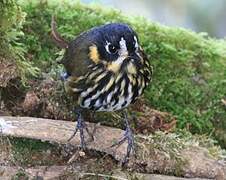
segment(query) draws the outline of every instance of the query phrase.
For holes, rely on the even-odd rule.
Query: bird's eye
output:
[[[111,54],[113,54],[117,53],[118,49],[113,45],[109,43],[106,43],[108,44],[104,47],[106,47],[106,51]]]
[[[116,47],[110,44],[108,48],[109,48],[109,51],[113,54],[117,52],[117,51]]]

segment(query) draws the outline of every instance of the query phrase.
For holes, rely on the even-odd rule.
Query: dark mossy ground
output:
[[[6,166],[21,167],[13,178],[20,180],[20,179],[27,178],[29,174],[24,171],[24,169],[32,167],[39,167],[44,166],[48,167],[53,166],[68,166],[72,170],[83,172],[88,172],[96,174],[106,174],[106,176],[112,174],[114,170],[118,168],[116,161],[110,156],[104,156],[101,154],[96,152],[86,151],[85,157],[79,156],[71,162],[68,160],[77,153],[81,152],[76,148],[64,145],[55,144],[51,144],[46,142],[36,141],[30,139],[16,138],[12,138],[0,137],[0,166]],[[71,176],[71,177],[77,177],[78,175],[74,174],[73,176],[69,174],[65,174],[62,179],[66,179]],[[92,179],[93,176],[86,176]],[[1,178],[1,172],[0,175]]]

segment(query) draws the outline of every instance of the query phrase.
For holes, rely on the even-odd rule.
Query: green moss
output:
[[[140,135],[136,136],[136,142],[138,146],[141,150],[140,149],[141,154],[137,155],[141,158],[145,159],[148,157],[152,157],[159,156],[159,154],[163,154],[160,156],[166,158],[161,161],[166,161],[166,165],[165,169],[162,169],[162,172],[157,172],[160,173],[165,173],[180,176],[183,174],[183,169],[186,165],[188,163],[186,159],[182,156],[181,151],[189,147],[191,145],[189,142],[190,137],[192,137],[191,134],[183,135],[180,133],[169,133],[167,134],[163,132],[159,131],[155,133],[148,136],[148,137],[144,136],[140,136]],[[170,162],[174,164],[169,164],[167,161],[171,161]],[[171,168],[167,167],[169,166],[173,166]],[[187,133],[186,131],[183,132]]]
[[[18,171],[13,177],[10,178],[13,180],[21,180],[21,179],[25,180],[29,180],[29,177],[24,170],[21,169],[19,170]]]
[[[166,133],[159,131],[155,132],[155,133],[148,136],[143,136],[139,135],[135,136],[137,146],[139,149],[137,156],[139,156],[139,159],[144,159],[145,161],[147,157],[152,157],[153,159],[157,156],[158,157],[160,153],[162,157],[166,157],[161,159],[161,162],[166,160],[166,168],[161,170],[163,171],[157,173],[164,173],[173,175],[180,176],[184,174],[184,168],[188,164],[188,160],[184,157],[183,152],[191,149],[198,148],[202,148],[208,151],[207,157],[211,156],[213,158],[217,160],[226,158],[226,151],[221,149],[220,146],[217,146],[215,141],[207,136],[203,135],[193,135],[189,132],[185,130],[180,130],[175,133]],[[173,166],[170,168],[167,166]]]
[[[31,75],[34,76],[38,74],[38,69],[37,67],[33,67],[31,62],[27,61],[24,56],[26,52],[26,48],[23,44],[19,42],[19,38],[23,36],[24,35],[22,31],[21,30],[23,24],[25,20],[25,15],[27,15],[23,12],[22,12],[21,8],[17,3],[16,1],[12,0],[4,0],[0,2],[0,10],[1,14],[0,23],[0,60],[5,59],[9,62],[16,64],[18,70],[17,71],[18,75],[22,80],[23,83],[25,83],[26,76],[27,77]],[[5,62],[0,62],[3,63]]]
[[[49,165],[57,163],[57,158],[53,159],[51,159],[49,154],[46,152],[49,151],[53,154],[54,154],[53,151],[55,152],[57,148],[53,145],[46,142],[36,141],[30,139],[16,138],[12,138],[14,139],[10,139],[12,155],[13,157],[13,161],[23,166],[43,165]]]
[[[170,112],[177,117],[177,124],[178,128],[188,127],[194,133],[211,133],[213,126],[213,122],[223,122],[226,117],[225,109],[221,107],[220,99],[226,96],[225,85],[226,87],[226,44],[225,40],[218,40],[211,38],[204,33],[197,33],[181,28],[172,28],[148,21],[143,18],[137,17],[128,18],[116,10],[84,5],[67,1],[21,1],[22,8],[27,14],[26,21],[23,27],[24,36],[22,37],[21,41],[25,46],[27,50],[26,58],[30,58],[31,61],[44,71],[49,72],[51,68],[55,67],[57,57],[56,53],[58,50],[53,43],[50,37],[50,23],[52,13],[57,15],[58,30],[66,39],[71,40],[80,33],[92,27],[110,22],[124,22],[130,24],[137,32],[140,38],[141,43],[149,57],[151,63],[154,67],[153,81],[146,91],[145,96],[149,101],[150,105],[157,109]]]
[[[175,133],[166,133],[159,131],[147,137],[141,136],[137,136],[139,143],[139,138],[143,138],[148,142],[150,142],[150,145],[154,146],[154,149],[157,149],[163,152],[166,152],[170,157],[175,158],[180,158],[180,151],[187,148],[195,146],[202,147],[208,150],[209,154],[210,155],[214,158],[217,159],[221,159],[225,157],[226,153],[226,151],[222,149],[218,146],[216,145],[216,141],[209,137],[205,135],[193,135],[189,132],[185,130],[180,130]]]

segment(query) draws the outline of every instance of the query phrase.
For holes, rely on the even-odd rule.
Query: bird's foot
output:
[[[87,125],[85,123],[80,110],[76,110],[77,120],[77,124],[73,134],[72,135],[68,140],[68,142],[72,139],[74,138],[78,131],[79,131],[80,134],[81,148],[84,150],[86,146],[84,134],[84,129],[85,129],[87,133],[93,141],[94,139],[93,135],[89,132]]]
[[[131,131],[130,126],[129,128],[127,125],[126,130],[122,138],[111,146],[111,148],[116,146],[118,147],[124,143],[126,140],[128,144],[127,147],[127,151],[122,162],[122,164],[126,164],[128,162],[131,152],[135,152],[134,135],[133,137],[132,129]]]

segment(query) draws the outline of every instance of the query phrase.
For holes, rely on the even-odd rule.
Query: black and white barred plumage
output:
[[[73,53],[69,50],[76,51],[76,48],[80,48],[83,44],[80,39],[84,40],[89,39],[89,43],[85,42],[87,46],[81,48],[86,53],[88,57],[82,56],[85,59],[76,58],[76,53],[74,53],[73,62],[75,63],[74,68],[72,70],[69,62],[73,60],[65,58],[63,61],[68,72],[72,76],[67,79],[66,86],[69,91],[77,95],[78,99],[78,105],[85,108],[97,111],[115,111],[127,107],[129,104],[134,103],[137,98],[142,94],[144,89],[149,83],[151,76],[151,68],[145,55],[142,51],[138,43],[137,37],[133,30],[129,26],[122,24],[109,24],[92,30],[82,35],[76,39],[69,45],[69,49],[65,56],[71,58]],[[108,46],[111,45],[117,49],[118,56],[115,52],[108,52]],[[80,69],[83,64],[85,67],[86,71],[78,75],[77,69]],[[96,31],[100,31],[102,33],[96,33]],[[81,42],[80,46],[76,45]],[[98,41],[95,39],[103,39]],[[98,44],[100,42],[103,44]]]

